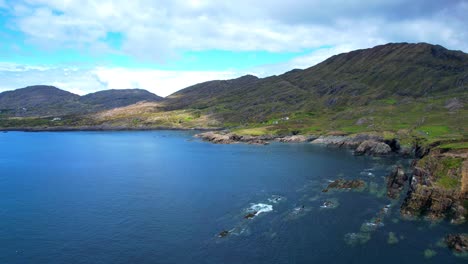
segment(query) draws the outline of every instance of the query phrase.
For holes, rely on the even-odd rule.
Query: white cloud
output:
[[[145,61],[160,62],[176,58],[180,51],[196,50],[265,51],[281,52],[320,48],[312,53],[279,64],[265,65],[242,71],[171,71],[147,69],[127,69],[114,66],[83,69],[62,68],[37,65],[23,65],[0,62],[0,90],[12,89],[36,84],[50,84],[81,94],[112,88],[142,88],[163,96],[193,84],[214,79],[227,79],[250,73],[260,76],[279,74],[292,69],[309,67],[335,54],[361,48],[367,48],[388,42],[426,42],[443,45],[448,48],[468,51],[468,35],[466,27],[467,2],[463,0],[444,1],[434,0],[393,1],[353,0],[344,1],[332,0],[324,1],[304,0],[292,1],[267,0],[251,1],[245,0],[227,1],[191,0],[142,0],[138,1],[118,0],[90,0],[84,1],[62,0],[12,0],[7,3],[0,0],[0,8],[7,8],[9,13],[8,24],[25,35],[27,39],[48,49],[61,48],[77,49],[92,54],[119,53]],[[122,37],[116,44],[108,41],[109,32]]]
[[[466,33],[466,13],[468,13],[468,4],[461,0],[448,1],[426,0],[415,0],[410,2],[401,0],[389,1],[339,1],[335,0],[323,1],[306,0],[290,2],[270,0],[266,1],[255,1],[239,0],[234,2],[222,1],[143,0],[139,1],[116,0],[76,1],[50,0],[25,0],[13,2],[13,11],[18,29],[23,32],[33,41],[47,47],[76,47],[90,50],[99,45],[101,51],[113,52],[106,40],[107,33],[116,32],[122,35],[122,47],[117,47],[120,51],[143,60],[162,61],[172,58],[178,50],[196,50],[219,49],[239,51],[251,50],[284,51],[293,51],[329,45],[338,46],[347,44],[362,48],[369,47],[364,45],[401,41],[438,43],[454,49],[468,50],[468,37]]]
[[[136,70],[121,68],[98,68],[92,71],[93,73],[99,81],[109,89],[140,88],[151,91],[161,96],[166,96],[173,93],[178,90],[202,82],[219,79],[227,79],[237,77],[239,74],[235,72],[223,71],[175,71],[153,70],[148,70],[142,69]]]
[[[106,89],[115,89],[138,88],[145,89],[161,96],[166,96],[176,91],[194,84],[211,80],[235,78],[241,75],[240,73],[227,71],[172,71],[144,69],[107,68],[101,67],[90,69],[64,68],[60,68],[41,66],[27,66],[9,63],[0,63],[0,92],[38,84],[51,85],[81,95]]]

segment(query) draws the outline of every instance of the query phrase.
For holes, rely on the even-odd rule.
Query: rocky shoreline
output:
[[[310,142],[318,137],[297,135],[289,136],[276,136],[270,135],[258,136],[238,135],[234,133],[224,132],[223,131],[217,132],[209,131],[202,133],[197,134],[194,136],[201,139],[204,141],[210,142],[216,144],[230,144],[241,143],[257,145],[266,145],[273,141],[285,143],[299,143]]]
[[[207,131],[194,136],[205,141],[217,144],[231,144],[242,143],[258,145],[266,145],[271,142],[294,143],[309,143],[348,148],[353,149],[356,155],[376,155],[374,156],[387,155],[393,153],[405,155],[410,155],[409,151],[405,148],[401,148],[397,140],[385,140],[380,136],[369,134],[360,134],[352,136],[309,136],[301,135],[279,136],[268,135],[256,136],[240,135],[224,131]]]
[[[396,166],[387,177],[387,196],[394,200],[404,195],[399,214],[406,218],[423,218],[432,221],[447,219],[454,224],[462,224],[466,222],[468,211],[466,207],[468,203],[468,156],[465,149],[458,153],[442,153],[436,149],[415,145],[411,147],[400,145],[398,139],[385,139],[379,135],[367,134],[361,134],[350,136],[337,135],[321,136],[306,136],[302,135],[282,136],[243,136],[224,131],[198,133],[196,137],[208,142],[219,144],[232,144],[241,143],[259,145],[266,145],[272,142],[299,143],[308,143],[352,149],[355,155],[364,155],[381,156],[396,155],[414,159],[412,166],[412,172],[407,173],[401,166]],[[458,252],[467,252],[466,235],[460,234],[454,234],[447,238],[448,246]],[[359,180],[349,181],[338,179],[330,184],[324,191],[326,192],[330,189],[352,189],[362,187],[363,183]],[[443,188],[438,182],[441,176],[440,171],[455,179],[461,179],[461,188]],[[455,157],[463,166],[458,165],[448,169],[441,169],[448,159]],[[405,189],[409,190],[405,194],[401,194]]]

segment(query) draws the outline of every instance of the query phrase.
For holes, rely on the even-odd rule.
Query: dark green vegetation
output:
[[[0,108],[4,117],[0,122],[0,127],[73,126],[90,126],[143,128],[160,127],[192,128],[197,127],[226,127],[239,134],[261,135],[266,134],[321,134],[334,133],[351,134],[363,132],[381,133],[387,138],[399,137],[403,144],[412,144],[416,139],[425,144],[437,144],[450,149],[466,145],[466,127],[468,112],[465,106],[468,100],[468,55],[460,51],[451,51],[440,46],[421,43],[417,44],[397,43],[384,45],[334,56],[315,66],[304,70],[293,70],[282,75],[260,78],[249,75],[232,80],[204,82],[184,89],[162,100],[143,90],[105,91],[80,97],[54,88],[46,87],[27,88],[0,94]],[[46,101],[36,95],[40,89],[50,91]],[[34,88],[33,98],[19,93]],[[50,116],[64,116],[60,122],[52,122]],[[132,104],[139,101],[150,101],[146,103]],[[22,112],[23,107],[28,109],[27,113]],[[39,120],[32,116],[43,116]],[[32,118],[17,118],[26,116]]]
[[[61,116],[73,114],[80,114],[89,113],[130,105],[142,101],[160,101],[162,98],[145,90],[137,89],[107,90],[81,96],[50,86],[38,85],[0,93],[0,115],[7,117],[40,117]],[[29,119],[22,120],[31,125],[41,125],[44,123],[40,121],[35,122]],[[0,124],[5,126],[11,123],[16,124],[17,122],[14,121]]]

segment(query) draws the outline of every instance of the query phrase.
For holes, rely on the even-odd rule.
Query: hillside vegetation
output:
[[[104,110],[130,105],[142,101],[161,101],[162,98],[145,90],[139,89],[125,89],[101,91],[81,96],[68,92],[52,86],[37,85],[23,88],[12,91],[0,93],[0,116],[7,117],[39,117],[62,116],[66,115],[92,113]],[[1,122],[0,125],[5,125]]]
[[[15,112],[5,115],[0,124],[3,128],[10,127],[89,126],[141,128],[163,127],[186,128],[228,128],[240,134],[315,134],[339,133],[350,134],[364,132],[380,133],[387,137],[401,137],[403,141],[419,138],[430,144],[438,142],[447,146],[456,142],[456,146],[466,146],[468,86],[468,53],[448,50],[440,46],[427,44],[390,43],[372,48],[336,55],[315,66],[302,70],[293,70],[282,75],[260,78],[250,75],[231,80],[218,80],[197,84],[179,91],[161,100],[141,89],[132,101],[113,95],[118,91],[105,91],[81,97],[71,94],[66,94],[70,99],[50,100],[45,104],[36,99],[37,104],[26,108],[36,107],[38,115],[50,114],[40,118]],[[18,110],[27,103],[15,99],[13,105],[4,104],[6,93],[0,94],[0,109],[7,107]],[[53,122],[49,116],[61,114],[62,120]],[[73,108],[77,104],[76,109],[87,109],[82,111],[70,111],[64,108]],[[152,101],[149,103],[135,103],[140,101]]]

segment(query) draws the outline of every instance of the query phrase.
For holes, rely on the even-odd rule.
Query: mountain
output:
[[[218,80],[201,83],[183,89],[163,99],[139,90],[125,90],[107,91],[63,100],[70,108],[48,103],[40,105],[39,109],[52,108],[57,115],[69,112],[87,114],[65,118],[60,122],[52,122],[46,118],[34,120],[0,118],[0,127],[46,126],[85,126],[110,128],[114,127],[147,128],[162,127],[181,128],[216,127],[229,128],[238,134],[298,134],[350,133],[371,132],[393,134],[406,134],[406,138],[423,135],[431,140],[450,140],[466,138],[468,133],[466,123],[468,96],[468,54],[425,43],[390,43],[370,48],[336,55],[312,67],[303,70],[295,69],[280,75],[261,78],[249,75],[230,80]],[[5,109],[5,105],[15,109],[25,104],[21,100],[12,104],[0,104],[0,109]],[[51,114],[51,109],[36,112]],[[148,102],[134,103],[143,99]]]
[[[82,114],[95,112],[130,105],[142,101],[149,101],[154,102],[162,100],[162,98],[145,90],[139,89],[106,90],[81,96],[68,92],[52,86],[38,85],[0,93],[0,113],[9,116],[61,116],[73,114]]]
[[[129,105],[134,104],[141,101],[148,101],[155,102],[163,100],[163,98],[147,91],[142,89],[111,89],[88,94],[81,97],[79,101],[84,104],[92,105],[100,109],[110,109]]]
[[[468,90],[468,54],[458,51],[447,50],[441,46],[422,43],[415,44],[401,43],[392,43],[368,49],[359,50],[334,56],[317,65],[304,70],[293,70],[282,75],[259,79],[253,76],[245,76],[234,80],[206,82],[189,87],[169,96],[166,101],[167,109],[193,108],[197,109],[222,108],[222,112],[213,109],[214,113],[218,112],[221,119],[243,122],[263,121],[275,114],[285,114],[297,111],[317,111],[323,108],[335,108],[367,105],[376,100],[402,98],[413,98],[462,94]]]
[[[12,91],[8,91],[0,93],[0,109],[1,113],[15,116],[44,115],[54,114],[58,111],[64,111],[65,115],[69,113],[71,109],[75,109],[81,107],[78,95],[65,91],[52,86],[39,85],[35,86],[30,86]]]

